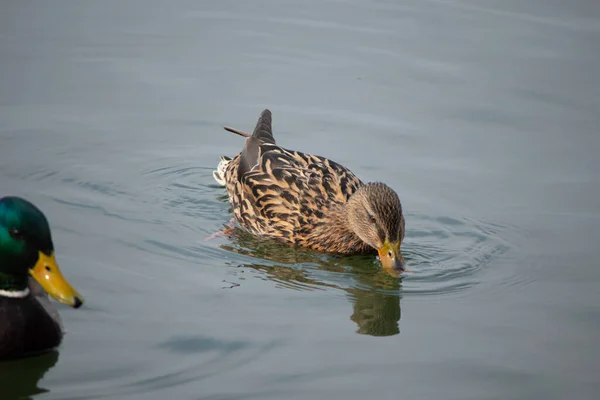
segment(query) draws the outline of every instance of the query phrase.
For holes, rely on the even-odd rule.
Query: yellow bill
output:
[[[400,241],[390,242],[387,238],[383,245],[378,250],[380,261],[382,265],[385,269],[397,271],[405,271],[405,265],[400,249]]]
[[[43,288],[50,296],[60,303],[76,308],[80,307],[83,303],[83,298],[68,282],[63,276],[57,264],[53,252],[49,256],[39,251],[39,258],[34,268],[30,270],[30,274]]]

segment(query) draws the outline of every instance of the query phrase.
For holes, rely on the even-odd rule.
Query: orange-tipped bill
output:
[[[34,268],[30,270],[30,274],[43,288],[50,296],[60,303],[76,308],[80,307],[83,303],[83,298],[67,281],[62,274],[57,264],[53,252],[49,255],[40,252],[38,260]]]

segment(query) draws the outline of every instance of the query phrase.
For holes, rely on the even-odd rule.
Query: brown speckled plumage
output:
[[[263,110],[252,136],[231,128],[226,129],[246,137],[246,142],[242,151],[232,159],[224,157],[214,175],[218,182],[225,184],[235,218],[241,227],[257,235],[324,252],[350,254],[372,251],[382,246],[385,240],[401,240],[404,234],[404,222],[400,202],[395,192],[382,183],[363,184],[348,168],[326,158],[285,149],[277,145],[272,133],[270,110]]]

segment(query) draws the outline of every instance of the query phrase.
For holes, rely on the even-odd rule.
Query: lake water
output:
[[[87,299],[79,311],[59,306],[67,332],[59,351],[21,362],[0,364],[3,399],[40,393],[39,399],[431,399],[597,399],[600,394],[600,248],[599,244],[600,200],[600,4],[594,0],[447,0],[407,1],[349,0],[176,2],[114,1],[13,1],[0,4],[0,195],[18,195],[30,199],[46,213],[52,225],[58,260],[66,276]],[[258,242],[247,236],[206,238],[227,224],[231,216],[224,191],[211,177],[221,155],[234,156],[244,140],[221,129],[223,124],[250,131],[264,107],[273,111],[275,137],[282,146],[328,157],[350,167],[363,181],[384,180],[401,195],[408,231],[403,248],[410,270],[402,282],[382,272],[374,257],[336,258]]]

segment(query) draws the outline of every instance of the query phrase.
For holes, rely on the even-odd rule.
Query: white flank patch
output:
[[[222,157],[220,162],[219,163],[216,171],[213,171],[213,176],[218,183],[223,186],[226,186],[225,175],[225,171],[230,161],[231,160],[224,157]]]
[[[23,298],[27,297],[30,293],[30,292],[29,288],[25,288],[24,290],[16,291],[0,290],[0,296],[4,297],[15,298]]]

